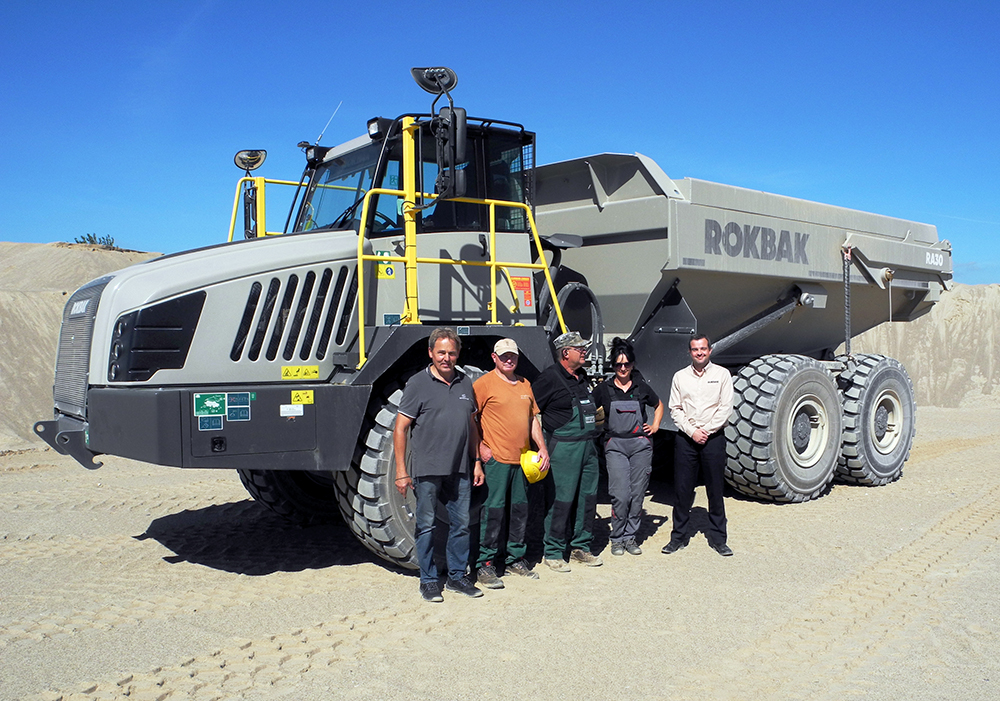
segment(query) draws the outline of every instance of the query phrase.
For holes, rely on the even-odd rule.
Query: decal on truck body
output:
[[[749,258],[764,260],[786,261],[792,263],[809,264],[806,248],[810,234],[798,232],[794,232],[794,239],[790,230],[782,230],[778,234],[772,228],[732,222],[726,223],[724,227],[714,220],[705,219],[705,253],[714,255]]]

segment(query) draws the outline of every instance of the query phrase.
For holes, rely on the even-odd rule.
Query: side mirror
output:
[[[240,151],[235,155],[234,160],[235,164],[249,175],[250,171],[257,169],[264,163],[267,154],[266,150],[258,149],[260,150],[244,150]]]
[[[432,116],[437,102],[442,96],[448,97],[449,107],[443,107],[431,121],[431,128],[436,140],[438,173],[435,189],[441,199],[464,196],[466,192],[466,174],[463,168],[466,162],[467,116],[465,108],[455,108],[450,92],[457,86],[458,78],[454,71],[445,67],[420,67],[411,69],[411,74],[419,86],[427,92],[436,96],[431,106]]]
[[[243,183],[244,230],[244,235],[246,239],[256,238],[258,234],[257,225],[257,188],[251,183]],[[245,172],[246,177],[250,177],[250,172],[257,169],[264,163],[267,154],[266,150],[259,149],[255,150],[241,150],[234,156],[234,163]]]
[[[437,156],[439,171],[436,184],[436,191],[443,198],[464,196],[467,188],[466,173],[467,114],[465,108],[442,107],[434,123],[434,131],[437,143]]]

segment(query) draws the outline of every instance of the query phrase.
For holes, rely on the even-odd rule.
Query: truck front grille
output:
[[[102,293],[112,277],[108,276],[94,280],[80,288],[72,295],[64,308],[57,355],[54,388],[54,403],[57,411],[86,419],[86,402],[88,383],[88,371],[94,322]]]
[[[283,278],[273,277],[265,285],[257,280],[251,285],[230,354],[232,361],[265,359],[270,362],[278,359],[321,360],[332,350],[343,350],[350,327],[358,283],[352,267],[340,266],[307,272],[302,279],[295,273]]]

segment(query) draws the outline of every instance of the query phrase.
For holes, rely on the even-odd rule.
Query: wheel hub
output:
[[[800,412],[794,419],[792,429],[792,434],[793,446],[798,453],[802,453],[808,447],[811,433],[811,423],[810,418],[806,412]]]
[[[869,421],[870,439],[873,446],[878,452],[884,455],[890,455],[903,440],[903,433],[904,419],[902,401],[896,391],[886,388],[875,399],[873,403]]]
[[[877,440],[881,441],[883,440],[888,427],[889,417],[889,410],[884,406],[879,406],[875,412],[874,423],[874,431]]]
[[[785,439],[787,453],[800,469],[811,469],[820,462],[823,457],[829,433],[829,418],[822,400],[815,395],[807,394],[799,397],[787,418]]]

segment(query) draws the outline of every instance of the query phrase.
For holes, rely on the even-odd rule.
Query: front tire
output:
[[[335,522],[339,520],[332,472],[322,471],[237,469],[242,483],[254,500],[291,522],[306,526]]]
[[[411,489],[403,497],[395,487],[395,462],[393,442],[393,430],[403,391],[401,386],[393,385],[383,397],[382,402],[371,410],[368,430],[348,471],[335,473],[337,501],[341,514],[356,537],[373,553],[390,562],[407,569],[418,569],[414,539],[415,517],[415,498]]]
[[[832,481],[840,452],[843,422],[840,398],[833,376],[820,361],[803,356],[791,355],[768,355],[757,359],[741,369],[734,381],[735,401],[733,420],[726,430],[728,440],[726,478],[730,485],[739,492],[756,498],[780,502],[801,502],[819,497]]]
[[[394,564],[407,569],[419,569],[415,546],[415,496],[412,490],[401,496],[395,486],[395,461],[393,433],[405,382],[414,373],[408,372],[384,389],[381,399],[370,407],[366,422],[367,430],[363,435],[349,470],[333,474],[340,513],[356,537],[373,553]],[[467,365],[460,369],[473,381],[484,373],[479,368]],[[439,504],[436,518],[444,524],[448,521],[446,508]],[[470,516],[470,527],[478,523],[478,512],[474,507]]]
[[[903,365],[897,360],[881,355],[859,355],[847,360],[849,369],[841,374],[842,394],[845,422],[843,446],[836,472],[838,480],[852,484],[881,486],[898,479],[909,454],[915,434],[915,405],[913,385]]]

